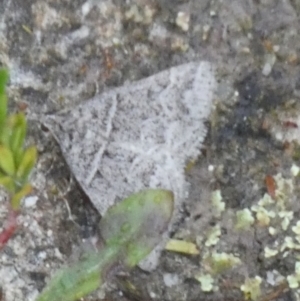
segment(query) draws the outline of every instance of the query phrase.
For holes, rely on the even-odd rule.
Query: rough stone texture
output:
[[[39,199],[34,207],[24,209],[20,218],[20,229],[0,256],[0,274],[3,293],[7,301],[32,300],[54,270],[69,261],[82,239],[93,236],[97,215],[77,186],[72,183],[70,192],[64,195],[70,174],[54,141],[40,124],[41,115],[52,113],[81,104],[103,91],[149,76],[173,66],[193,61],[209,60],[216,66],[219,83],[217,93],[215,110],[210,119],[210,129],[202,151],[203,155],[187,173],[191,185],[189,198],[184,207],[185,216],[174,237],[197,242],[202,254],[195,258],[167,252],[162,256],[159,268],[149,275],[136,270],[130,279],[141,293],[131,292],[141,300],[146,299],[186,301],[201,300],[243,300],[243,295],[239,288],[246,277],[259,275],[263,278],[262,291],[265,300],[270,300],[268,293],[276,292],[274,281],[279,273],[285,277],[294,273],[297,251],[290,249],[271,258],[264,258],[264,247],[280,248],[286,236],[296,238],[293,229],[299,215],[299,179],[291,176],[290,169],[293,163],[299,165],[299,146],[296,142],[285,143],[286,137],[293,137],[290,131],[297,131],[299,111],[299,23],[300,1],[250,1],[246,0],[202,1],[111,0],[97,1],[9,0],[0,2],[0,62],[10,68],[11,78],[9,89],[12,110],[17,110],[23,103],[28,104],[27,113],[30,120],[29,143],[35,142],[39,146],[40,159],[33,179]],[[288,195],[289,202],[286,210],[293,211],[294,215],[287,230],[283,231],[279,215],[270,222],[279,234],[270,237],[267,227],[260,227],[256,224],[246,233],[236,233],[232,227],[236,211],[257,204],[267,190],[264,179],[266,175],[274,176],[279,173],[294,183]],[[209,294],[202,292],[195,276],[206,271],[203,254],[215,251],[238,254],[243,263],[241,267],[219,277],[214,277],[219,290]],[[227,208],[221,217],[214,216],[210,201],[210,191],[220,189]],[[220,225],[222,234],[216,246],[208,248],[203,244],[207,232],[215,224]],[[165,287],[163,278],[166,273],[179,276],[180,280],[176,287]],[[297,291],[283,290],[272,299],[283,300],[296,299]],[[181,27],[175,24],[180,11],[189,17],[188,30],[185,22]],[[1,222],[5,215],[7,200],[1,199]],[[121,300],[118,289],[110,297]],[[72,211],[69,216],[67,203]]]

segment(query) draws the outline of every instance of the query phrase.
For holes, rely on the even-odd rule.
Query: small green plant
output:
[[[70,267],[60,271],[51,281],[36,301],[73,301],[78,300],[99,287],[106,281],[115,276],[118,270],[127,270],[135,266],[150,253],[155,246],[160,242],[162,234],[166,231],[173,212],[173,193],[167,190],[153,190],[149,189],[132,195],[109,209],[105,215],[101,220],[100,225],[101,234],[105,242],[105,246],[99,252],[87,254],[86,259]]]
[[[8,80],[8,73],[6,69],[0,69],[0,185],[5,188],[9,195],[10,199],[10,205],[8,217],[4,229],[0,234],[0,249],[3,248],[9,239],[13,234],[17,226],[16,219],[19,213],[21,199],[30,193],[33,188],[29,182],[29,176],[36,162],[37,156],[37,151],[35,146],[31,146],[27,148],[24,147],[24,143],[27,129],[27,124],[25,116],[22,112],[8,115],[7,104],[6,84]]]

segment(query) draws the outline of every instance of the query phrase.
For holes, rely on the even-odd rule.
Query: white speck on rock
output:
[[[92,7],[91,3],[88,1],[84,3],[81,8],[82,15],[85,17],[90,11]]]
[[[210,10],[210,15],[211,17],[215,17],[217,15],[215,11],[213,9],[211,12]]]
[[[294,177],[298,176],[299,172],[300,172],[300,170],[299,166],[298,166],[294,164],[293,164],[291,168],[291,172]]]
[[[262,74],[265,76],[269,76],[272,71],[274,65],[276,61],[276,56],[274,54],[270,54],[268,55],[267,55],[265,59],[265,63],[262,70]]]
[[[179,284],[179,278],[178,274],[166,273],[163,276],[163,278],[164,282],[167,287],[171,287]]]
[[[37,200],[38,202],[38,197],[36,196],[28,196],[30,197],[26,197],[23,201],[24,206],[28,208],[28,207],[32,207],[36,206]]]
[[[43,260],[47,258],[47,253],[44,251],[42,251],[38,253],[38,258]]]
[[[184,31],[187,32],[189,28],[190,16],[188,13],[184,12],[178,12],[176,20],[176,25]]]
[[[158,24],[157,22],[155,23],[154,23],[150,29],[149,34],[149,41],[154,42],[158,40],[160,43],[160,41],[163,42],[167,40],[170,34],[166,28],[161,24]]]
[[[153,299],[157,297],[157,295],[152,291],[150,291],[149,294],[149,296]]]

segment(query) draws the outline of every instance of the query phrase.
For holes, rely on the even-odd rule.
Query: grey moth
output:
[[[216,84],[213,67],[209,62],[202,61],[189,63],[173,67],[144,79],[107,91],[85,102],[74,108],[46,117],[45,124],[54,135],[71,170],[76,179],[102,216],[109,207],[133,193],[146,188],[160,188],[172,190],[175,196],[175,211],[173,222],[177,219],[181,203],[188,195],[188,183],[186,182],[184,170],[187,162],[196,159],[199,155],[201,146],[206,134],[206,127],[204,123],[211,111],[214,91]],[[157,256],[155,251],[153,257],[143,268],[150,270],[156,265]]]

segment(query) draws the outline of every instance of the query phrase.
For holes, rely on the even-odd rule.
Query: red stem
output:
[[[6,224],[3,230],[0,234],[0,250],[4,247],[10,238],[11,238],[15,231],[17,227],[17,218],[19,214],[19,212],[15,210],[10,209],[7,219]]]

